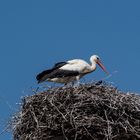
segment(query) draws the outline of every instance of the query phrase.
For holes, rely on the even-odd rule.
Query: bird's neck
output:
[[[96,69],[96,62],[91,62],[91,71],[95,71]]]

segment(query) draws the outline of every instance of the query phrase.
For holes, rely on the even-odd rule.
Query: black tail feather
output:
[[[50,70],[46,70],[40,73],[36,76],[36,78],[38,82],[39,83],[45,80],[45,77],[53,71],[53,69],[48,69]]]
[[[68,63],[66,62],[59,62],[55,64],[52,69],[49,69],[42,72],[37,75],[36,78],[38,82],[39,83],[43,82],[45,79],[46,81],[46,77],[55,70],[56,70],[61,67],[65,65],[66,64]]]

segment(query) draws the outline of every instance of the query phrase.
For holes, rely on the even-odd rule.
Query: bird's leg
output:
[[[65,83],[64,86],[70,87],[74,86],[74,80],[73,82]]]
[[[75,87],[79,87],[80,85],[80,80],[79,82],[80,78],[81,77],[77,76],[76,79]]]
[[[67,83],[67,86],[72,87],[74,84],[74,80],[73,82]]]
[[[74,80],[72,83],[71,81],[71,86],[74,86],[75,84]]]
[[[73,86],[73,83],[71,82],[70,83],[66,83],[65,82],[64,87],[69,87]]]
[[[79,87],[80,85],[80,81],[78,80],[75,82],[73,82],[73,87]]]
[[[77,80],[77,86],[80,86],[80,82],[81,81]]]

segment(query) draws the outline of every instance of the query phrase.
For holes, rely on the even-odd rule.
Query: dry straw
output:
[[[20,112],[15,115],[12,121],[12,128],[14,140],[140,140],[140,96],[135,94],[125,93],[119,91],[114,87],[104,83],[91,83],[87,84],[83,84],[77,87],[70,86],[66,86],[48,89],[47,91],[37,93],[31,96],[26,97],[22,100],[22,104]]]

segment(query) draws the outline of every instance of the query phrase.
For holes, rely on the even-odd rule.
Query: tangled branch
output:
[[[12,122],[13,134],[14,140],[51,140],[86,140],[84,139],[93,140],[130,140],[136,140],[140,139],[140,96],[135,94],[125,93],[118,90],[114,87],[104,83],[102,84],[91,83],[89,84],[83,84],[78,87],[67,87],[67,86],[48,89],[48,90],[24,98],[20,112],[16,114]]]

